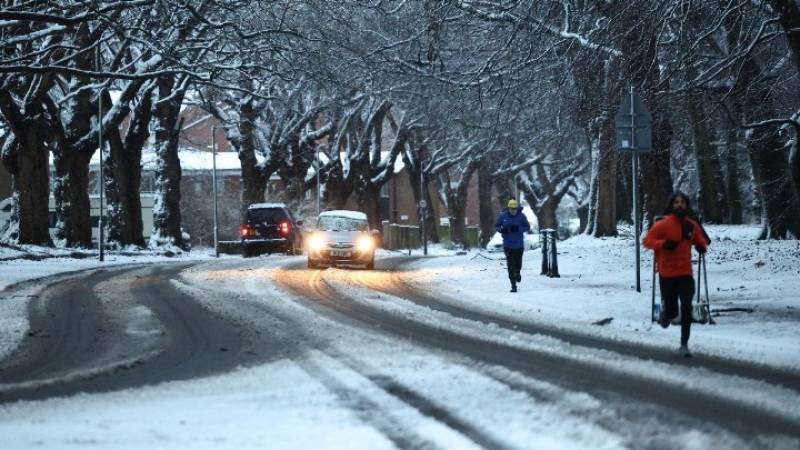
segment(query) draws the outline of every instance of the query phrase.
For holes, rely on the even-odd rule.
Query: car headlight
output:
[[[360,252],[368,252],[373,250],[374,246],[373,239],[369,237],[363,236],[358,238],[356,242],[356,249]]]
[[[310,237],[309,242],[309,248],[314,251],[319,251],[323,250],[326,246],[326,241],[323,236],[319,235],[320,234],[315,234]]]

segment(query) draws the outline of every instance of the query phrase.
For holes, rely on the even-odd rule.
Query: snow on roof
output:
[[[347,210],[332,210],[320,213],[320,217],[340,217],[353,219],[358,220],[367,220],[367,215],[363,212]]]
[[[213,156],[210,151],[199,150],[192,148],[181,148],[179,151],[179,158],[181,162],[181,169],[187,171],[211,171],[213,166],[212,161]],[[217,152],[216,165],[218,171],[241,171],[241,165],[237,152]],[[142,171],[155,171],[157,164],[156,152],[153,148],[149,147],[142,150]],[[402,158],[398,157],[395,162],[394,169],[395,173],[401,173],[405,168]],[[99,154],[96,150],[90,162],[92,170],[96,170],[99,166]],[[315,176],[315,171],[313,166],[307,170],[307,176]],[[327,163],[328,159],[323,153],[320,153],[320,160],[323,164]],[[264,158],[260,154],[256,153],[257,162],[262,162]],[[50,157],[50,163],[53,164],[53,156],[51,152]],[[382,152],[385,159],[389,152]],[[278,179],[277,174],[273,174],[273,179]],[[342,154],[343,159],[346,156]]]
[[[211,171],[213,166],[212,162],[213,154],[209,151],[204,151],[188,148],[183,148],[179,150],[179,156],[182,170],[195,171]],[[217,170],[240,171],[241,167],[237,152],[217,152],[216,163]],[[157,164],[156,152],[151,148],[144,148],[142,154],[142,159],[141,163],[143,171],[155,171]],[[99,154],[96,150],[90,162],[91,169],[96,171],[99,166]],[[54,163],[53,153],[49,153],[49,160],[52,167]],[[259,162],[264,158],[257,155]]]
[[[286,208],[286,204],[282,203],[256,203],[248,206],[248,209],[255,209],[276,208]]]
[[[209,151],[203,151],[185,148],[179,150],[179,156],[182,170],[192,170],[201,171],[206,170],[211,171],[213,166],[212,160],[214,155]],[[216,164],[217,170],[234,170],[239,171],[241,167],[237,152],[217,152],[216,159]],[[142,166],[143,170],[155,170],[157,160],[155,151],[148,149],[144,149],[142,156]]]

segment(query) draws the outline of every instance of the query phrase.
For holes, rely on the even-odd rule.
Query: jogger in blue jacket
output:
[[[517,292],[517,283],[521,281],[521,276],[522,258],[524,250],[524,234],[530,231],[531,227],[525,215],[520,211],[517,199],[510,199],[507,205],[507,209],[502,212],[499,216],[496,223],[496,231],[502,235],[507,264],[508,274],[511,284],[511,292]]]

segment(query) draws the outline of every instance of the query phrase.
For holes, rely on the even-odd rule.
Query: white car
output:
[[[321,213],[319,217],[316,229],[307,239],[308,268],[317,268],[325,266],[346,265],[359,265],[371,270],[374,266],[374,255],[377,244],[376,232],[370,231],[366,214],[361,212],[344,210],[334,210]]]
[[[492,252],[504,252],[503,245],[502,235],[499,233],[495,233],[491,240],[489,242],[486,247],[487,251]],[[525,249],[528,250],[535,249],[540,247],[540,235],[537,233],[525,233],[524,235]]]

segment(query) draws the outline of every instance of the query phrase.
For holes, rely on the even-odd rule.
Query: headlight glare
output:
[[[320,234],[315,234],[310,237],[309,244],[309,248],[314,251],[318,251],[323,250],[326,246],[326,242],[324,238]]]
[[[358,251],[363,252],[367,252],[373,250],[374,247],[373,240],[368,237],[364,236],[359,238],[356,242],[356,247]]]

